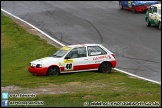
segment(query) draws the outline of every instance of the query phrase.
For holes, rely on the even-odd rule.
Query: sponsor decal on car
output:
[[[58,62],[58,66],[61,66],[62,65],[61,62]]]
[[[153,17],[155,18],[156,19],[157,19],[157,15]]]
[[[93,60],[96,60],[108,58],[110,59],[112,58],[108,55],[101,55],[103,56],[94,57]]]
[[[65,46],[60,49],[62,50],[70,50],[70,47]]]

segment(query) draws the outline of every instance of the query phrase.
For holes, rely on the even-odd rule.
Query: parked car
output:
[[[136,12],[142,12],[147,11],[148,7],[149,6],[154,4],[158,4],[158,1],[119,1],[119,8],[121,9],[125,9],[130,10],[135,13]]]
[[[147,11],[145,17],[146,24],[148,27],[152,25],[158,26],[159,29],[161,29],[161,4],[154,4],[156,5],[151,5],[149,9]]]
[[[116,62],[114,54],[110,51],[100,44],[77,44],[79,45],[74,45],[64,46],[51,56],[50,57],[46,57],[32,61],[31,61],[29,66],[28,69],[29,72],[34,75],[45,75],[49,76],[53,75],[57,75],[60,73],[74,72],[85,71],[94,70],[98,70],[103,73],[107,73],[111,72],[112,68],[115,68],[116,66]]]

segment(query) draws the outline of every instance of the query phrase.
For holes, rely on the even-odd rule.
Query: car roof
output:
[[[154,6],[160,8],[161,8],[161,4],[155,4],[150,6]]]
[[[67,46],[72,48],[77,47],[90,46],[100,46],[102,44],[77,44],[73,45],[67,45]]]

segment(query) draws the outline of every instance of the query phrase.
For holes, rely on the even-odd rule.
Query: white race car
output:
[[[45,75],[49,76],[53,75],[57,75],[61,73],[73,72],[86,71],[95,70],[99,70],[100,72],[107,73],[111,72],[112,68],[116,68],[116,64],[115,55],[110,51],[100,44],[77,44],[79,45],[74,45],[64,46],[54,54],[52,56],[43,58],[30,62],[30,67],[29,65],[28,70],[31,74],[36,75]]]
[[[153,4],[155,5],[151,5],[149,9],[147,11],[145,17],[146,24],[148,27],[152,25],[158,26],[158,27],[161,31],[161,4]]]

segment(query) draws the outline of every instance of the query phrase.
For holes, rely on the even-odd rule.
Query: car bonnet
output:
[[[36,64],[42,64],[51,63],[49,62],[54,63],[60,62],[58,61],[62,58],[49,57],[43,57],[45,58],[38,59],[31,62],[29,63]]]

